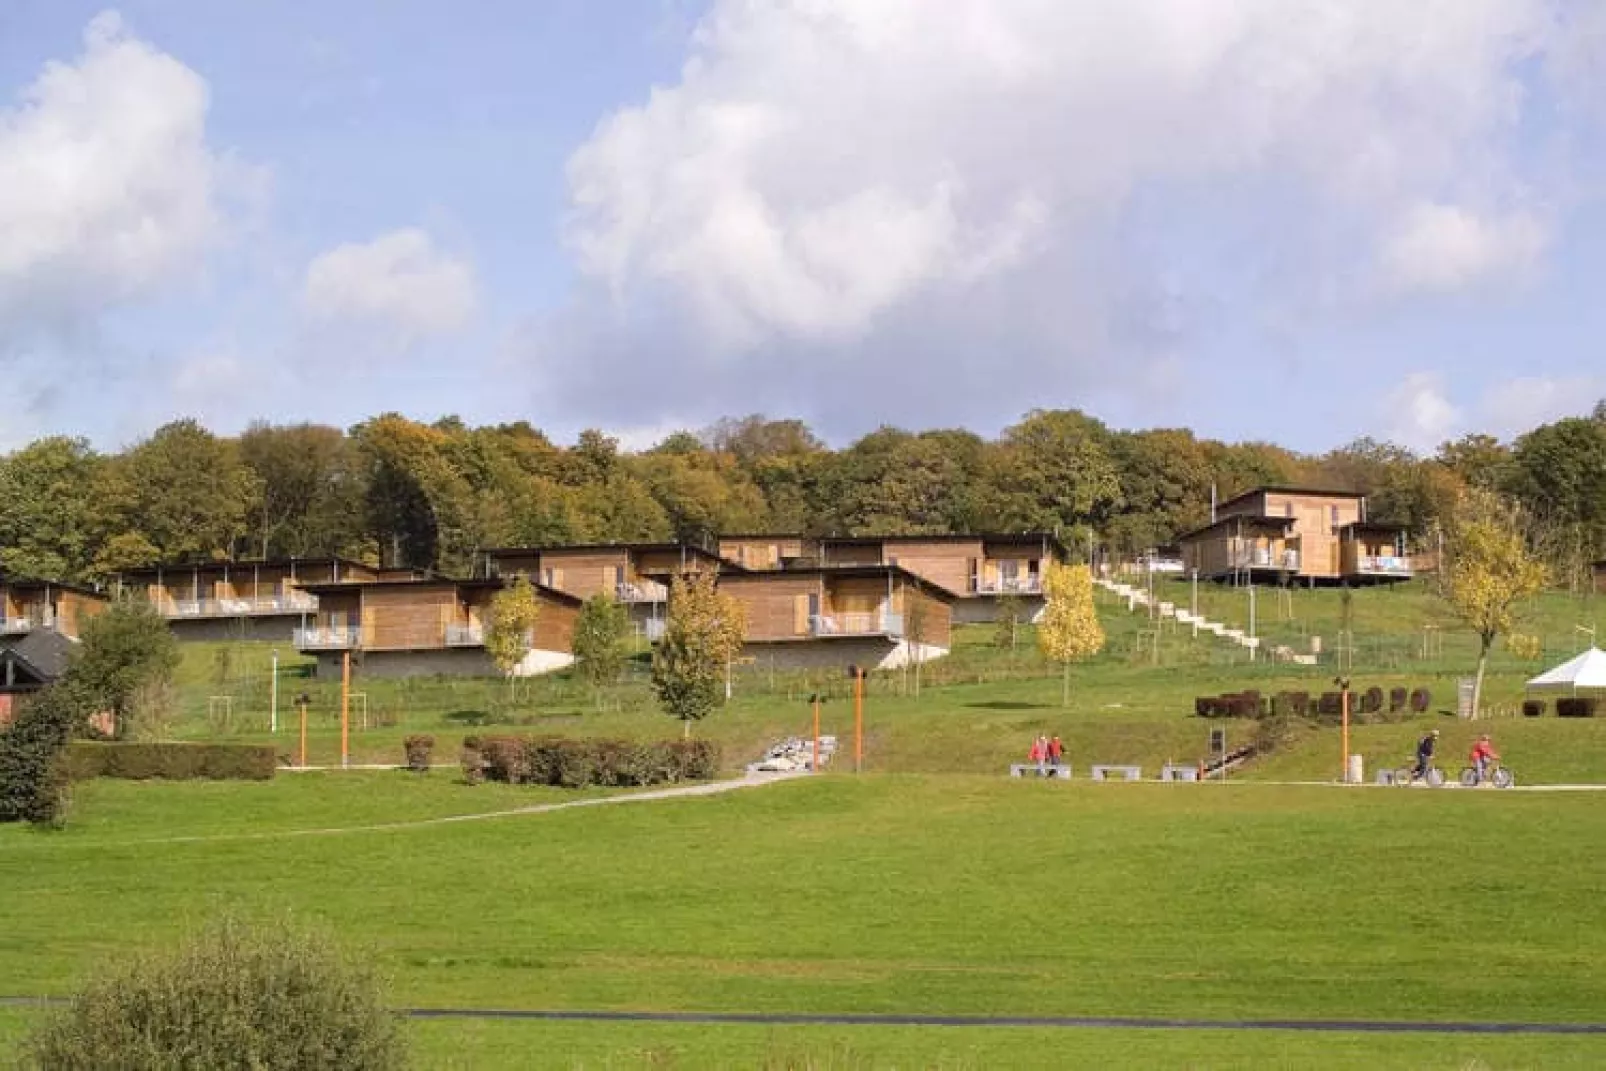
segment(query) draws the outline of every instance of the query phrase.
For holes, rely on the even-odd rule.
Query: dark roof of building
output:
[[[1408,531],[1408,526],[1360,521],[1337,526],[1336,531],[1363,534],[1395,535]]]
[[[350,558],[338,556],[316,557],[285,557],[262,559],[230,560],[218,560],[164,563],[154,566],[121,570],[116,575],[120,577],[149,576],[154,577],[160,573],[247,568],[252,567],[284,568],[293,566],[340,565],[374,572],[393,571],[392,568],[375,566]]]
[[[1177,544],[1209,534],[1219,529],[1224,529],[1239,524],[1245,523],[1279,527],[1285,530],[1296,523],[1294,518],[1243,514],[1235,514],[1224,518],[1215,522],[1176,536],[1174,542]]]
[[[810,576],[883,579],[894,577],[910,583],[945,601],[955,601],[960,597],[948,589],[910,571],[902,566],[872,564],[870,565],[814,566],[745,572],[721,577],[721,582],[728,580],[738,581],[773,582],[786,578]]]
[[[1366,496],[1358,492],[1286,485],[1266,485],[1243,492],[1218,504],[1218,510],[1243,501],[1252,497],[1265,494],[1293,494],[1346,499],[1361,499]]]
[[[8,652],[14,658],[25,665],[40,680],[47,683],[59,679],[66,670],[74,647],[74,642],[55,630],[46,628],[35,628],[25,633],[0,639],[0,651]]]
[[[901,534],[875,536],[834,536],[814,537],[820,544],[835,545],[869,545],[893,543],[926,542],[1045,543],[1064,549],[1058,537],[1050,532],[973,532],[969,533]]]
[[[320,583],[304,585],[302,590],[313,595],[338,594],[371,590],[428,587],[449,587],[454,589],[499,590],[510,581],[505,577],[458,579],[436,576],[414,579],[393,579],[359,582]],[[543,595],[566,605],[581,606],[584,600],[569,593],[534,582],[531,587]]]
[[[487,556],[510,555],[538,555],[544,553],[579,552],[591,552],[617,550],[636,552],[682,552],[711,559],[718,559],[718,554],[695,544],[670,542],[621,542],[613,543],[568,544],[527,547],[507,547],[485,548],[479,552]]]

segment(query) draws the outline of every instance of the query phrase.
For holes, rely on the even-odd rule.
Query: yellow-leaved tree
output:
[[[1063,675],[1062,704],[1068,707],[1070,698],[1070,669],[1072,662],[1098,653],[1104,647],[1105,637],[1094,606],[1091,571],[1088,566],[1049,563],[1044,571],[1042,583],[1046,603],[1038,628],[1039,648],[1048,660],[1061,663]]]
[[[515,671],[531,650],[534,630],[541,608],[534,588],[526,577],[521,574],[492,597],[489,614],[490,620],[484,639],[487,652],[497,669],[509,678],[511,692],[516,686]]]
[[[664,634],[655,648],[652,663],[652,686],[665,712],[683,722],[683,736],[689,736],[691,722],[705,717],[719,703],[719,679],[740,651],[747,626],[742,605],[718,589],[712,573],[699,573],[677,578],[671,584],[668,618]]]
[[[1547,567],[1530,553],[1516,506],[1487,491],[1469,490],[1459,502],[1448,529],[1444,594],[1454,611],[1479,637],[1480,647],[1472,700],[1473,716],[1480,714],[1482,689],[1489,652],[1498,638],[1513,631],[1519,604],[1541,591],[1550,578]]]

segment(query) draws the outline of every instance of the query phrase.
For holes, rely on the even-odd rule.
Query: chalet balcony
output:
[[[972,578],[970,588],[973,595],[1040,595],[1042,591],[1041,577],[1028,575],[1011,578],[998,578],[994,579]]]
[[[176,599],[158,605],[164,616],[173,619],[194,619],[276,615],[315,612],[318,607],[316,597],[300,592],[277,596],[230,598]]]
[[[22,617],[7,617],[0,621],[0,635],[19,635],[26,634],[37,628],[54,628],[54,619],[48,615],[42,618]]]
[[[357,626],[325,626],[300,628],[294,630],[294,643],[298,650],[344,650],[360,648],[362,644],[362,629]]]
[[[474,647],[483,646],[485,642],[485,629],[479,625],[458,625],[450,624],[445,627],[444,638],[444,646],[449,647]]]
[[[809,620],[809,635],[818,638],[846,636],[886,636],[901,637],[904,632],[903,615],[884,611],[870,612],[852,612],[813,616]]]
[[[1412,558],[1402,555],[1357,555],[1352,573],[1356,575],[1408,578],[1414,573]]]
[[[634,582],[623,583],[616,585],[614,598],[619,602],[629,604],[662,603],[668,600],[668,588],[664,585],[650,580],[639,580]]]
[[[1235,550],[1229,557],[1231,569],[1273,569],[1293,572],[1300,570],[1300,552],[1295,549],[1277,549],[1258,547]]]

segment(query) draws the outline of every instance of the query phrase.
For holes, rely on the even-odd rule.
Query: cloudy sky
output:
[[[71,0],[0,0],[0,354],[12,403],[0,411],[0,446],[63,431],[115,447],[180,414],[232,431],[255,417],[348,423],[380,411],[531,421],[561,437],[598,425],[642,446],[667,431],[749,411],[804,418],[838,442],[883,423],[995,430],[1031,407],[1083,407],[1119,426],[1189,424],[1209,434],[1323,449],[1365,433],[1425,448],[1472,428],[1508,435],[1606,396],[1606,4],[1566,0],[620,0],[130,0],[115,10]]]

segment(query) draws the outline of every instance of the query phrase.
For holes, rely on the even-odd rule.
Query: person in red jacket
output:
[[[1047,757],[1050,765],[1056,768],[1060,766],[1064,751],[1064,747],[1059,737],[1055,735],[1047,744]]]
[[[1476,769],[1479,782],[1483,782],[1487,775],[1489,763],[1499,761],[1499,755],[1494,750],[1488,734],[1481,734],[1470,752],[1470,762]]]
[[[1034,739],[1029,752],[1029,761],[1036,764],[1038,775],[1042,776],[1045,771],[1045,764],[1048,752],[1047,740],[1040,735]]]

